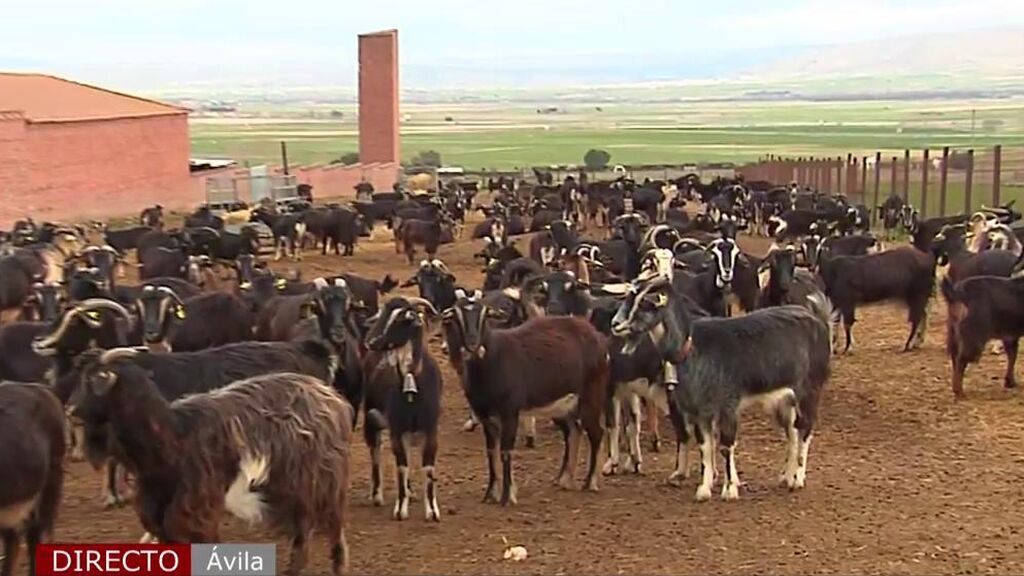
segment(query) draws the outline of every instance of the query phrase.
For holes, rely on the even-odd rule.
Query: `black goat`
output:
[[[232,294],[217,292],[202,294],[185,299],[180,298],[173,290],[167,287],[147,284],[142,288],[137,304],[143,329],[144,342],[154,351],[171,351],[184,352],[200,350],[253,339],[253,318],[249,307],[238,297]]]
[[[824,250],[820,257],[820,273],[827,295],[841,314],[846,339],[844,353],[852,346],[852,327],[856,320],[855,311],[857,305],[890,300],[901,300],[908,308],[911,328],[903,350],[908,351],[920,346],[923,342],[927,326],[927,305],[934,291],[935,275],[935,260],[933,256],[911,247],[902,247],[884,252],[862,256],[841,256],[833,257]]]
[[[104,242],[115,249],[122,254],[137,248],[139,240],[146,234],[155,230],[151,227],[147,226],[140,226],[131,228],[118,230],[104,229]]]
[[[259,209],[252,212],[250,221],[264,223],[270,228],[274,238],[275,250],[274,261],[278,260],[287,252],[293,260],[301,260],[301,251],[300,242],[306,232],[306,225],[304,221],[304,213],[277,214],[268,210]]]
[[[797,250],[792,244],[782,248],[775,248],[770,251],[761,264],[760,271],[767,274],[767,279],[763,284],[758,303],[758,308],[763,308],[787,305],[808,305],[808,296],[823,291],[814,274],[797,267]]]
[[[423,260],[416,273],[410,279],[403,283],[401,287],[408,287],[414,285],[418,287],[420,297],[428,301],[437,310],[445,310],[455,303],[455,277],[441,260],[436,259],[430,260]]]
[[[4,556],[0,574],[10,576],[18,561],[20,538],[24,533],[28,558],[28,575],[34,576],[36,572],[36,546],[52,532],[60,504],[64,473],[64,456],[66,450],[63,407],[47,386],[0,381],[0,436],[5,439],[0,448],[0,469],[4,470],[5,481],[0,486],[0,533],[4,546]]]
[[[407,519],[410,497],[409,476],[409,452],[413,435],[423,434],[422,459],[424,482],[425,519],[440,522],[440,510],[437,503],[435,469],[443,382],[439,367],[423,343],[427,325],[438,313],[430,303],[425,299],[395,297],[385,305],[367,335],[367,345],[371,350],[364,359],[363,371],[366,375],[364,404],[366,413],[364,435],[371,457],[371,499],[376,506],[384,505],[380,466],[381,432],[388,429],[397,470],[397,495],[393,515],[396,520]]]
[[[738,499],[740,485],[734,454],[739,414],[745,406],[755,403],[764,405],[786,432],[788,443],[786,464],[781,479],[791,489],[804,488],[808,452],[822,389],[829,375],[831,353],[829,328],[830,307],[826,299],[816,297],[812,311],[804,307],[786,306],[759,311],[734,319],[678,320],[672,303],[678,297],[662,283],[640,291],[623,303],[612,328],[616,334],[632,341],[651,333],[659,347],[671,352],[664,358],[678,365],[674,371],[679,383],[665,376],[673,410],[682,412],[672,418],[683,446],[688,441],[686,428],[692,424],[702,457],[702,478],[695,495],[698,501],[709,500],[714,481],[715,459],[715,431],[726,463],[722,499]],[[685,465],[685,459],[676,466]]]

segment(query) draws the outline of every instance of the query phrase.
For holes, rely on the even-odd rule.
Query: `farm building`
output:
[[[131,214],[148,205],[159,203],[170,208],[188,208],[201,201],[190,184],[188,110],[159,102],[41,74],[0,73],[0,226],[8,225],[14,220],[30,214],[37,219],[64,219],[116,214]]]

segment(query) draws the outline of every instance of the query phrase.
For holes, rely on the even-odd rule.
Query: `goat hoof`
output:
[[[586,482],[584,486],[584,490],[590,492],[598,492],[599,490],[597,478],[595,475]]]
[[[124,505],[124,501],[120,497],[116,496],[108,495],[104,502],[104,510],[110,510],[118,508]]]
[[[561,476],[556,480],[555,484],[559,487],[564,490],[568,490],[572,488],[572,482],[571,477],[567,474]]]
[[[660,438],[654,438],[652,441],[651,450],[656,453],[660,452],[661,446],[661,442]]]
[[[469,417],[462,427],[463,432],[469,432],[475,430],[477,426],[477,422],[473,419]]]
[[[485,494],[483,499],[483,503],[488,503],[493,504],[498,502],[498,499],[493,489],[489,489]]]
[[[667,482],[670,486],[681,487],[685,478],[684,474],[678,471],[674,472],[668,477]]]
[[[371,501],[375,507],[380,507],[384,505],[384,498],[382,492],[378,492],[371,495]]]
[[[633,467],[633,473],[637,475],[641,475],[643,474],[642,467],[642,462],[640,461],[635,461]]]
[[[795,476],[793,484],[790,489],[791,491],[800,490],[805,487],[806,477],[806,473],[798,470]]]
[[[535,437],[531,436],[527,436],[525,439],[525,447],[531,449],[535,448],[536,443],[535,441]]]
[[[440,514],[438,510],[427,510],[425,519],[427,522],[431,522],[440,523]]]
[[[606,476],[618,474],[618,464],[610,459],[602,466],[602,474]]]
[[[723,486],[721,493],[721,499],[724,501],[734,501],[739,499],[739,495],[738,486],[734,484],[727,484]]]
[[[1004,387],[1007,389],[1013,389],[1017,387],[1015,380],[1005,380],[1004,383]]]
[[[403,502],[401,501],[397,501],[392,515],[394,519],[400,521],[404,520],[408,518],[408,501]]]
[[[710,500],[711,496],[711,486],[705,485],[700,485],[695,494],[695,501],[702,502]]]

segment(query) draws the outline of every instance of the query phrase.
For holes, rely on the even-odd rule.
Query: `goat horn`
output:
[[[405,299],[414,306],[419,306],[424,308],[433,316],[438,316],[438,313],[435,307],[427,300],[420,297],[410,296]]]
[[[120,304],[112,300],[101,298],[93,298],[82,301],[73,309],[78,312],[82,312],[99,308],[113,311],[120,315],[130,323],[132,320],[131,314]]]
[[[100,356],[98,361],[102,366],[121,359],[133,358],[139,355],[139,349],[132,347],[124,347],[120,348],[114,348],[103,352]]]
[[[173,290],[166,286],[161,286],[156,289],[161,294],[167,295],[175,300],[176,304],[183,306],[185,305],[180,298]]]
[[[313,279],[312,284],[319,290],[328,287],[328,283],[323,277],[318,277]]]

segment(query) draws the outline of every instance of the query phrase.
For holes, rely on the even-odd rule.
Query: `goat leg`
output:
[[[711,422],[705,419],[695,425],[695,431],[700,448],[701,460],[701,482],[698,487],[695,494],[695,500],[699,502],[710,500],[715,475],[714,468],[713,432]]]
[[[724,480],[721,493],[721,498],[728,501],[737,500],[739,496],[739,479],[735,459],[735,443],[738,424],[736,410],[729,409],[719,417],[719,441],[721,454],[724,458],[726,467]]]
[[[435,465],[438,442],[437,432],[435,430],[427,433],[424,444],[422,458],[422,463],[425,481],[424,488],[425,519],[428,521],[440,522],[440,510],[437,502],[436,491]]]
[[[19,538],[18,531],[13,529],[4,529],[2,532],[2,538],[4,546],[4,554],[2,568],[0,571],[0,575],[5,576],[12,576],[13,569],[17,562],[19,550]]]
[[[690,432],[684,415],[680,413],[675,403],[670,401],[669,404],[669,416],[675,432],[677,445],[675,465],[675,469],[667,480],[670,485],[681,486],[683,479],[689,478],[690,470],[688,458],[688,446],[690,438]]]
[[[638,395],[634,394],[630,397],[629,404],[630,423],[627,426],[627,432],[628,452],[630,459],[629,466],[632,466],[634,474],[641,474],[642,460],[642,453],[640,443],[642,412],[641,399]]]
[[[292,539],[292,546],[289,563],[286,573],[289,576],[300,576],[308,558],[307,543],[311,536],[311,530],[305,527],[301,527],[296,532]]]
[[[408,511],[410,495],[408,455],[410,442],[410,434],[392,434],[391,442],[396,464],[397,496],[392,516],[396,520],[404,520],[408,518]]]
[[[487,461],[488,465],[488,482],[483,501],[486,503],[494,503],[498,502],[497,495],[498,465],[499,458],[498,455],[498,428],[496,422],[491,418],[481,420],[485,437]]]
[[[503,415],[501,419],[500,443],[503,480],[502,485],[501,505],[504,506],[517,504],[516,484],[513,477],[512,462],[512,456],[517,435],[518,421],[518,414]]]
[[[1006,338],[1003,342],[1005,352],[1007,361],[1004,379],[1004,387],[1008,389],[1016,388],[1017,385],[1015,380],[1014,371],[1017,357],[1019,340],[1015,338]]]
[[[606,415],[608,422],[608,429],[609,433],[608,442],[608,457],[602,469],[603,475],[612,475],[618,472],[620,456],[619,440],[621,427],[621,401],[617,394],[613,394],[609,400]]]

